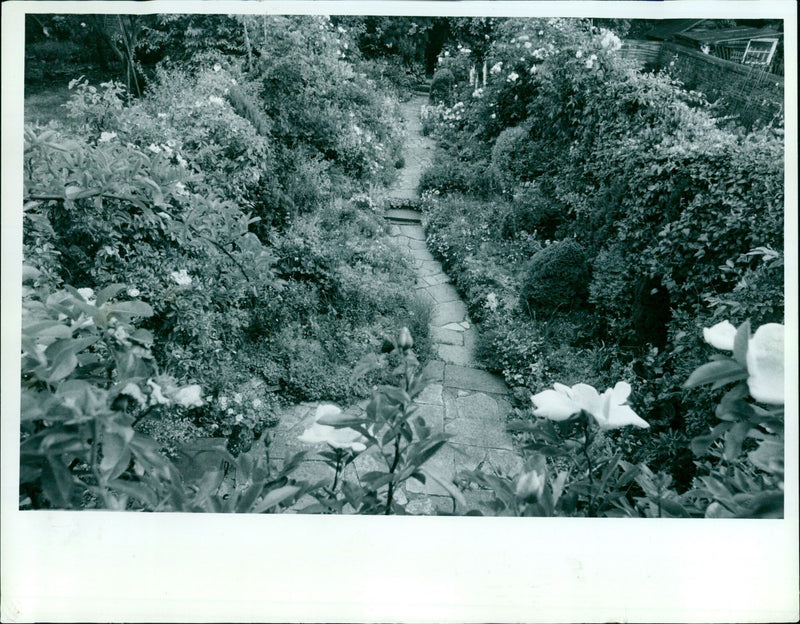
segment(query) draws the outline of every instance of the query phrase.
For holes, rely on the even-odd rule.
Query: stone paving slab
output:
[[[471,368],[451,364],[445,365],[444,378],[444,387],[455,388],[498,394],[507,394],[508,390],[502,379],[488,372]]]
[[[419,261],[418,270],[418,274],[423,277],[441,274],[442,268],[439,262],[434,260],[431,255],[431,259],[426,259],[422,257],[414,258]],[[422,252],[415,252],[421,255]]]
[[[417,240],[409,237],[409,242],[408,247],[413,251],[422,251],[427,252],[425,255],[425,259],[431,259],[434,257],[427,250],[427,245],[424,240]]]
[[[455,476],[455,452],[452,447],[445,445],[431,458],[423,466],[444,480],[452,481]],[[414,479],[409,479],[406,483],[406,488],[407,492],[412,493],[445,496],[449,496],[448,492],[440,485],[431,479],[426,479],[425,485]]]
[[[438,303],[446,303],[454,301],[460,301],[461,297],[456,289],[452,284],[444,283],[428,287],[428,292],[432,294]]]
[[[424,242],[426,238],[423,228],[421,226],[413,225],[406,225],[404,224],[399,226],[400,232],[407,237],[411,239]],[[418,216],[421,213],[417,213]]]
[[[501,413],[500,406],[496,400],[487,394],[481,393],[475,393],[458,397],[454,399],[448,399],[452,402],[458,417],[473,420],[490,421],[495,422],[499,421],[504,423],[507,412]]]
[[[413,415],[412,420],[417,417],[421,417],[425,422],[426,426],[431,429],[432,434],[439,434],[444,432],[444,409],[443,405],[427,404],[417,404],[416,408]],[[418,439],[415,433],[414,440]]]
[[[422,278],[425,283],[430,286],[434,286],[440,284],[447,283],[451,282],[450,278],[444,273],[439,273],[434,275],[426,276]]]
[[[492,492],[484,490],[469,490],[462,493],[467,502],[468,510],[478,510],[484,515],[495,515],[490,505],[495,498]]]
[[[463,321],[467,316],[467,309],[464,303],[460,301],[453,301],[438,304],[434,309],[430,323],[435,326],[445,326],[450,323],[457,323]]]
[[[442,327],[431,327],[431,338],[434,343],[441,345],[449,345],[464,346],[464,340],[463,331],[455,331],[451,329],[447,329]]]
[[[496,449],[513,450],[513,442],[509,434],[502,427],[488,426],[486,422],[471,419],[458,418],[448,421],[445,425],[445,432],[454,436],[450,443],[454,444],[478,447],[483,450]]]
[[[476,365],[473,350],[463,346],[446,344],[438,344],[436,347],[437,354],[445,363],[467,367]]]
[[[442,360],[430,360],[423,369],[432,382],[439,382],[443,381],[445,364]]]
[[[406,507],[406,513],[414,515],[437,515],[439,512],[448,513],[453,513],[453,504],[451,496],[426,495],[410,499]]]
[[[512,450],[487,448],[465,445],[454,444],[456,471],[464,470],[473,471],[479,467],[485,472],[499,476],[515,476],[523,470],[524,463],[519,454]]]
[[[426,387],[416,399],[416,403],[436,405],[444,405],[444,400],[442,395],[443,387],[440,383],[431,383]]]

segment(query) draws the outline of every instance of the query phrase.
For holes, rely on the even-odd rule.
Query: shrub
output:
[[[583,248],[572,239],[553,243],[535,254],[528,264],[522,286],[522,302],[532,311],[543,310],[552,310],[564,307],[569,308],[584,301],[586,297],[589,280],[589,268]]]
[[[455,77],[452,70],[446,69],[440,69],[435,72],[430,84],[429,98],[431,103],[436,104],[443,103],[449,106],[454,103],[454,95]]]
[[[422,193],[426,191],[438,191],[442,194],[466,193],[481,197],[487,197],[491,194],[494,187],[494,181],[492,173],[485,162],[474,162],[458,160],[450,154],[437,154],[431,167],[427,168],[421,175],[418,190]]]
[[[541,240],[552,240],[556,238],[565,219],[566,207],[551,195],[545,192],[540,185],[530,185],[525,187],[515,195],[508,212],[503,222],[503,237],[512,238],[520,232],[535,233]]]
[[[492,169],[504,188],[512,188],[516,183],[529,179],[531,168],[528,162],[533,155],[534,151],[530,137],[530,128],[524,125],[507,127],[496,139],[492,150],[491,159]]]

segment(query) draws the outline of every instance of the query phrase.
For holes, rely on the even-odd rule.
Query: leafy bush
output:
[[[435,72],[430,84],[429,99],[432,104],[436,104],[443,103],[449,106],[454,103],[454,95],[455,77],[450,69],[439,69]]]
[[[531,170],[530,161],[534,154],[533,144],[529,137],[530,129],[521,125],[505,128],[496,139],[492,150],[491,161],[493,170],[498,179],[501,180],[504,188],[512,188],[518,182],[528,180]]]
[[[535,233],[540,245],[557,238],[574,239],[581,246],[592,275],[587,294],[592,316],[560,324],[565,328],[534,347],[569,306],[560,307],[551,319],[545,318],[538,339],[522,327],[523,320],[510,315],[506,324],[490,325],[485,352],[512,381],[536,377],[514,353],[535,352],[543,369],[585,371],[587,384],[603,375],[603,366],[582,367],[587,352],[604,351],[607,364],[637,374],[642,413],[649,415],[657,436],[627,447],[628,459],[652,457],[671,470],[675,487],[687,488],[696,470],[687,451],[691,435],[708,424],[708,406],[681,389],[681,381],[704,356],[703,344],[693,337],[704,323],[723,318],[779,322],[783,313],[782,243],[783,229],[783,131],[778,127],[749,132],[717,122],[703,94],[688,92],[664,74],[640,72],[617,53],[622,44],[616,36],[581,19],[506,20],[496,23],[485,57],[489,69],[486,87],[476,92],[470,82],[456,79],[455,99],[464,103],[456,119],[430,114],[430,129],[452,161],[464,159],[475,165],[486,162],[488,148],[503,198],[514,198],[501,212],[507,220],[496,230],[492,211],[474,213],[469,227],[476,235],[454,235],[461,213],[434,209],[433,238],[453,267],[466,267],[484,243],[476,233],[490,223],[492,245],[505,250],[508,261],[493,263],[482,272],[490,276],[496,270],[512,278],[506,293],[521,292],[523,301],[530,299],[531,277],[523,271],[529,260],[520,252],[527,239],[510,237],[522,230]],[[482,294],[470,286],[482,280],[459,268],[453,275],[472,309],[480,309]],[[512,353],[506,360],[493,352],[493,343]],[[506,203],[484,193],[487,205]],[[564,278],[554,285],[557,291],[570,280]],[[537,292],[538,300],[558,300]]]
[[[514,196],[507,216],[503,223],[503,235],[508,239],[521,232],[535,234],[538,238],[546,241],[556,239],[562,225],[566,219],[565,207],[548,193],[539,185],[526,185]]]
[[[526,275],[522,284],[522,300],[532,311],[557,309],[561,307],[570,308],[585,301],[589,281],[589,269],[583,248],[575,241],[571,239],[553,243],[535,254],[532,258],[526,270]]]
[[[201,388],[196,385],[179,387],[173,378],[160,374],[152,354],[153,334],[134,325],[132,319],[152,316],[152,307],[130,296],[131,289],[119,283],[96,292],[89,288],[78,291],[68,285],[58,292],[37,284],[38,270],[26,267],[23,296],[21,442],[20,490],[22,507],[78,508],[97,507],[122,510],[129,507],[153,509],[178,478],[172,464],[158,452],[157,442],[133,429],[140,420],[163,410],[201,406]],[[111,301],[122,293],[127,299]]]

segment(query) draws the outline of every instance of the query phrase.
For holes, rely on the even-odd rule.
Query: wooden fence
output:
[[[644,69],[665,69],[674,77],[684,83],[685,88],[702,92],[712,102],[718,102],[725,113],[735,117],[747,128],[760,123],[768,123],[784,112],[784,79],[782,75],[766,72],[759,68],[726,60],[669,42],[632,40],[624,42],[620,54],[634,61]]]

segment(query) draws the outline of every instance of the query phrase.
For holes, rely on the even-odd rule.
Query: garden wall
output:
[[[657,69],[668,69],[670,74],[684,83],[686,89],[703,92],[710,102],[720,101],[726,114],[737,116],[743,126],[749,129],[758,122],[767,123],[783,111],[784,93],[784,77],[754,68],[708,55],[668,42],[642,41],[630,41],[625,43],[623,50],[626,55],[646,66]]]

